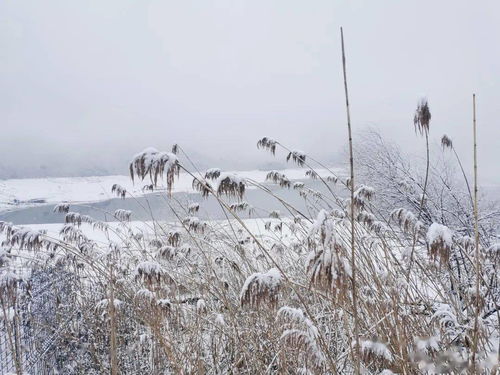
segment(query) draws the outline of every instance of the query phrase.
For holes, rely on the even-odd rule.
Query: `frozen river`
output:
[[[203,198],[200,194],[183,192],[173,193],[172,198],[168,198],[165,192],[158,192],[135,198],[120,199],[116,198],[89,203],[70,204],[70,211],[92,216],[95,220],[115,221],[112,215],[116,209],[124,209],[132,211],[132,220],[144,221],[149,220],[169,221],[177,219],[176,214],[181,218],[189,216],[184,207],[193,202],[200,203],[200,211],[194,215],[205,220],[213,220],[222,219],[226,217],[217,200],[213,197]],[[52,212],[55,204],[45,204],[32,207],[23,208],[7,212],[0,213],[0,221],[8,221],[18,225],[29,224],[60,223],[64,221],[64,214]],[[244,200],[255,209],[254,217],[267,217],[271,211],[278,210],[284,217],[292,215],[282,203],[270,194],[259,189],[246,189]],[[305,200],[299,195],[299,191],[291,189],[282,189],[272,185],[264,185],[280,198],[299,210],[307,212]],[[326,194],[329,192],[319,181],[308,181],[307,186]],[[246,217],[247,213],[242,213],[241,217]],[[224,196],[223,201],[229,201]]]

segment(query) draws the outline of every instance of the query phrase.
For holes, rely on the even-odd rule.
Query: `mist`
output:
[[[353,127],[356,132],[372,126],[410,152],[421,153],[425,144],[416,141],[412,120],[417,101],[422,95],[428,98],[432,114],[430,137],[436,143],[444,133],[451,137],[468,170],[472,154],[472,93],[476,93],[478,104],[478,144],[481,182],[498,184],[498,102],[496,97],[500,81],[500,4],[496,1],[404,1],[228,1],[135,1],[112,0],[78,2],[56,1],[2,1],[0,5],[0,178],[108,174],[126,174],[128,162],[133,154],[148,146],[169,150],[173,143],[179,143],[200,167],[218,167],[234,169],[258,168],[283,162],[255,149],[259,137],[268,136],[330,163],[338,163],[346,141],[345,115],[340,50],[340,26],[344,26]]]

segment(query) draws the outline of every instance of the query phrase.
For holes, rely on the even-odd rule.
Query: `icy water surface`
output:
[[[200,211],[193,215],[205,220],[212,219],[223,219],[227,217],[215,197],[203,198],[197,193],[175,193],[169,199],[165,192],[149,194],[140,198],[113,199],[91,203],[70,205],[70,211],[92,216],[96,220],[114,221],[113,212],[118,209],[124,209],[132,211],[132,220],[153,220],[168,221],[177,219],[176,213],[181,219],[189,215],[182,206],[187,207],[188,203],[196,202],[200,203]],[[25,208],[8,212],[0,213],[0,221],[9,221],[16,225],[29,224],[60,223],[64,221],[64,214],[53,212],[54,204]],[[270,194],[259,189],[247,189],[243,200],[249,203],[256,210],[252,217],[267,217],[271,211],[278,210],[284,216],[289,216],[297,214],[288,211],[286,207]],[[280,189],[273,185],[265,185],[274,194],[297,209],[307,213],[307,208],[304,198],[300,197],[299,191],[291,189]],[[331,196],[326,188],[320,181],[309,181],[306,186]],[[331,186],[337,193],[342,189]],[[247,213],[243,212],[241,217],[247,217]],[[227,198],[223,196],[223,200],[227,202]],[[230,203],[238,201],[233,199]]]
[[[118,209],[124,209],[132,211],[132,220],[144,221],[149,220],[170,221],[189,216],[185,209],[189,203],[200,202],[200,211],[193,215],[205,220],[211,220],[225,219],[228,213],[223,211],[218,201],[213,197],[203,198],[197,193],[173,193],[172,198],[168,198],[165,192],[149,194],[140,198],[113,199],[91,203],[70,205],[70,211],[92,216],[95,220],[114,221],[113,212]],[[9,221],[16,225],[31,224],[58,223],[64,222],[64,214],[53,212],[54,204],[48,204],[39,206],[20,209],[13,211],[0,213],[0,221]],[[271,211],[278,210],[282,216],[291,216],[298,213],[289,210],[277,199],[268,193],[258,189],[247,189],[244,200],[256,209],[252,217],[268,217]],[[274,185],[265,184],[265,187],[278,197],[310,217],[305,200],[300,196],[298,191],[293,189],[281,189]],[[496,186],[483,187],[483,193],[487,195],[489,199],[500,200],[500,187]],[[331,195],[323,184],[318,181],[308,181],[307,186],[324,194],[331,200]],[[338,195],[345,196],[346,191],[329,183],[330,188]],[[243,218],[247,217],[247,213],[243,212],[239,215]],[[224,201],[228,202],[227,198],[223,197]],[[230,203],[238,201],[233,199]]]

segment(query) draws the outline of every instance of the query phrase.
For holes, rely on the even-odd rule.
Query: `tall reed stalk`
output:
[[[354,172],[353,150],[352,141],[352,132],[350,114],[347,82],[346,69],[346,63],[343,30],[341,26],[342,63],[343,65],[343,71],[345,95],[346,104],[347,122],[349,146],[350,181],[350,211],[351,233],[351,239],[350,243],[351,249],[352,289],[353,310],[354,324],[354,342],[355,346],[354,355],[355,373],[360,375],[360,354],[359,331],[359,323],[357,301],[356,278],[355,236],[354,200],[354,191],[355,187]]]
[[[475,297],[476,307],[474,323],[474,335],[472,355],[472,365],[475,373],[477,373],[476,359],[477,353],[479,330],[480,300],[480,265],[479,242],[478,217],[478,193],[477,170],[477,137],[476,114],[476,97],[473,93],[473,140],[474,144],[473,148],[474,168],[474,222],[475,244],[475,271],[476,275],[475,292]]]
[[[117,343],[116,322],[115,294],[114,278],[112,265],[110,268],[110,272],[109,295],[108,310],[109,314],[110,334],[110,359],[111,375],[117,375],[118,373]]]

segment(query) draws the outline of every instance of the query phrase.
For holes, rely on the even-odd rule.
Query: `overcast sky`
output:
[[[449,134],[467,164],[471,159],[471,96],[477,93],[480,171],[489,181],[500,182],[499,152],[500,26],[500,1],[444,1],[278,0],[156,1],[152,0],[40,1],[1,0],[0,8],[0,174],[8,174],[17,169],[19,175],[74,174],[112,171],[126,173],[128,158],[148,145],[167,150],[176,141],[195,154],[197,159],[215,163],[247,166],[272,159],[254,147],[259,137],[268,136],[322,158],[333,158],[345,144],[346,135],[341,63],[339,27],[343,25],[346,41],[353,127],[358,130],[370,126],[378,128],[405,148],[418,152],[423,141],[415,139],[412,118],[419,96],[426,95],[432,111],[431,138],[437,142],[443,133]]]

